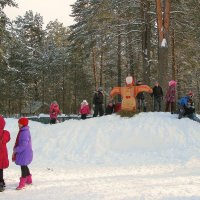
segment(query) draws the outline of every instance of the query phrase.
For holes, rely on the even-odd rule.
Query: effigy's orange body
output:
[[[149,86],[145,85],[136,86],[132,85],[127,85],[129,86],[121,87],[114,87],[110,93],[110,95],[112,98],[116,95],[118,94],[122,96],[122,103],[121,108],[122,110],[131,111],[136,111],[136,98],[137,94],[141,92],[145,92],[152,93],[152,89]]]

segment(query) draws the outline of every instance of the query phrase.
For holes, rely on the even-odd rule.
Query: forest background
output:
[[[58,102],[63,113],[77,113],[80,103],[86,98],[91,105],[94,92],[99,86],[103,87],[105,94],[105,106],[109,99],[109,93],[113,87],[125,85],[125,79],[126,75],[132,75],[136,81],[141,80],[146,84],[152,87],[157,79],[165,92],[169,81],[173,79],[177,81],[177,99],[186,94],[189,90],[193,91],[197,111],[200,111],[200,84],[199,80],[200,74],[200,6],[200,0],[176,0],[172,1],[168,0],[77,0],[72,6],[72,14],[75,24],[67,28],[57,20],[49,22],[44,28],[43,17],[38,13],[30,11],[12,21],[6,16],[4,10],[5,6],[18,6],[14,0],[0,0],[0,98],[0,113],[9,116],[16,114],[20,114],[24,106],[38,100],[44,104],[50,104],[54,99]],[[147,93],[148,111],[152,110],[152,98]]]

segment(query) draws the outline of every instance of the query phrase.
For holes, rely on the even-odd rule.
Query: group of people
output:
[[[154,87],[152,88],[153,92],[151,95],[152,98],[153,96],[153,111],[161,111],[162,109],[163,92],[162,87],[160,86],[158,81],[156,81]],[[143,92],[140,93],[136,96],[138,108],[139,113],[141,111],[146,112],[147,110],[147,106],[145,105],[147,105],[145,100],[145,96]],[[136,85],[141,85],[143,84],[142,81],[137,81]]]
[[[97,91],[95,91],[93,98],[93,111],[94,109],[93,117],[102,116],[105,114],[107,115],[111,114],[120,110],[120,103],[114,103],[113,99],[109,100],[108,104],[106,108],[104,113],[104,97],[103,88],[99,87]],[[187,117],[194,120],[199,122],[199,120],[195,113],[195,111],[192,92],[189,92],[188,94],[179,101],[178,102],[178,108],[179,120],[183,117]],[[176,88],[177,82],[173,80],[170,80],[168,88],[165,97],[166,104],[165,108],[165,112],[171,112],[172,114],[177,112],[176,109]],[[158,112],[162,111],[162,103],[164,98],[164,94],[161,86],[160,86],[158,81],[156,81],[154,86],[152,89],[153,93],[152,91],[151,97],[153,98],[153,111],[157,111]],[[50,123],[54,125],[57,121],[57,115],[61,113],[58,105],[56,101],[55,101],[51,104],[50,109]],[[147,105],[145,100],[145,96],[143,92],[141,92],[136,96],[137,102],[137,107],[139,112],[141,111],[146,112],[147,110]],[[83,100],[80,106],[79,112],[83,120],[87,118],[87,115],[91,114],[91,109],[90,111],[89,103],[85,100]],[[139,86],[139,85],[143,85],[142,81],[137,81],[136,85]]]
[[[193,98],[194,95],[193,95],[192,91],[189,91],[188,94],[182,97],[178,100],[178,112],[177,110],[178,115],[178,119],[180,119],[184,117],[191,119],[200,123],[200,119],[196,116],[194,103]],[[173,80],[172,79],[169,83],[169,86],[166,95],[166,106],[165,110],[166,112],[171,111],[171,115],[172,114],[176,113],[176,88],[177,82]]]
[[[94,110],[93,117],[102,116],[104,115],[104,110],[103,106],[104,100],[103,88],[101,87],[99,87],[97,91],[96,90],[93,98],[93,106],[94,104],[93,108]],[[80,106],[79,112],[81,115],[81,119],[86,119],[87,115],[90,114],[91,114],[90,108],[88,102],[85,100],[84,99]]]
[[[28,165],[32,162],[33,156],[31,136],[28,124],[29,123],[28,118],[23,117],[18,120],[19,133],[16,138],[15,144],[13,148],[12,161],[21,167],[21,175],[20,179],[19,184],[16,189],[19,190],[23,189],[27,185],[32,183],[32,175],[30,172]],[[0,114],[0,150],[1,148],[0,157],[0,192],[4,191],[6,185],[4,180],[3,171],[6,167],[7,169],[9,165],[8,153],[6,145],[10,140],[10,134],[8,130],[4,130],[5,126],[5,122],[4,118]],[[187,95],[181,98],[178,102],[178,118],[188,117],[189,118],[200,123],[200,119],[196,116],[194,104],[193,99],[193,93],[190,91]],[[177,82],[173,80],[169,82],[169,87],[165,96],[166,102],[166,106],[165,111],[171,111],[172,115],[175,111],[176,93],[176,86]],[[103,102],[104,97],[103,93],[103,89],[100,87],[95,93],[93,99],[94,108],[94,112],[93,117],[101,116],[104,115]],[[161,111],[161,103],[163,99],[163,92],[157,81],[153,89],[152,97],[154,98],[154,111]],[[57,120],[57,115],[61,113],[57,102],[53,101],[50,107],[50,123],[55,124]],[[85,100],[82,101],[79,111],[81,115],[81,119],[86,119],[87,115],[90,114],[90,110],[88,102]],[[112,114],[114,111],[114,104],[111,100],[106,108],[106,114]],[[140,93],[137,97],[139,106],[147,106],[144,102],[144,94]],[[137,85],[142,84],[142,82],[138,82]]]
[[[13,146],[12,161],[16,163],[15,164],[20,166],[21,168],[21,175],[19,183],[16,189],[19,190],[23,189],[27,185],[33,184],[32,183],[32,175],[30,172],[28,165],[32,162],[33,156],[31,137],[31,136],[28,124],[29,123],[28,118],[23,117],[18,120],[18,122],[19,132],[18,132],[15,143],[14,148]],[[10,140],[10,135],[9,131],[5,130],[4,129],[6,124],[4,119],[0,114],[0,150],[1,148],[0,157],[0,192],[3,192],[6,186],[6,183],[5,183],[3,170],[9,167],[8,151],[6,145]]]
[[[163,90],[158,81],[156,81],[154,87],[152,88],[153,92],[152,92],[151,96],[153,99],[153,111],[158,111],[158,112],[162,111],[162,103],[164,98],[165,98],[166,104],[165,108],[165,112],[171,112],[171,114],[177,113],[178,111],[179,116],[178,118],[180,119],[183,117],[187,117],[200,123],[200,119],[196,116],[195,111],[193,99],[193,94],[191,91],[185,96],[181,98],[178,102],[178,110],[177,112],[176,109],[176,88],[177,82],[173,80],[171,80],[168,84],[168,88],[165,97],[164,96]],[[95,93],[93,98],[94,112],[93,117],[100,116],[104,115],[103,103],[103,90],[101,86]],[[143,92],[141,92],[136,96],[138,109],[139,113],[141,111],[146,112],[147,108],[146,105],[145,96]],[[114,104],[113,100],[110,100],[107,106],[106,107],[105,114],[111,114],[116,111],[115,110],[115,109],[117,105],[120,110],[119,104]],[[86,108],[84,113],[82,108],[84,104],[82,102],[80,112],[85,114],[84,119],[86,118],[87,114],[90,114],[89,106],[87,102],[87,110]],[[136,85],[143,85],[142,81],[137,81]]]
[[[200,122],[200,119],[196,116],[195,111],[195,109],[193,99],[193,94],[190,90],[187,95],[183,97],[178,100],[178,111],[176,111],[176,88],[177,82],[173,80],[171,80],[170,82],[169,80],[169,85],[167,90],[165,98],[166,102],[165,112],[171,112],[171,114],[178,113],[178,118],[180,119],[184,117],[186,117],[198,122]],[[156,80],[155,85],[153,88],[153,93],[150,95],[153,97],[154,103],[154,111],[161,111],[161,106],[163,98],[163,91],[161,87],[157,81]],[[140,94],[140,92],[137,98],[138,98],[138,103],[139,109],[141,105],[142,105],[144,109],[143,111],[147,110],[146,109],[144,101],[144,94]],[[141,84],[140,82],[137,84]]]
[[[173,80],[169,81],[169,86],[166,93],[165,98],[166,101],[165,112],[171,112],[172,114],[175,113],[176,105],[176,86],[177,82]],[[153,92],[151,95],[152,98],[153,96],[153,111],[158,111],[158,112],[162,111],[162,102],[164,98],[164,94],[161,86],[160,86],[158,81],[156,81],[154,87],[152,88]],[[137,95],[138,110],[141,111],[146,112],[146,104],[144,94],[143,92]],[[137,85],[142,85],[142,82],[138,80]]]

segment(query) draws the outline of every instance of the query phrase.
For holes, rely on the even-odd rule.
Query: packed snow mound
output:
[[[146,113],[141,113],[131,118],[122,118],[116,114],[84,120],[70,120],[54,125],[46,124],[30,121],[29,125],[31,131],[34,154],[34,160],[33,165],[58,166],[67,166],[71,164],[86,164],[107,164],[111,165],[120,164],[127,164],[158,163],[187,162],[190,160],[199,159],[200,155],[200,131],[199,133],[200,124],[196,122],[186,118],[179,120],[176,115],[171,115],[170,113],[154,112],[150,112]],[[17,119],[6,119],[7,124],[6,127],[11,133],[12,141],[8,144],[10,155],[11,153],[18,130],[17,123]]]

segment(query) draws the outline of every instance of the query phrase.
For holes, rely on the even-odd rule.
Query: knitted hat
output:
[[[169,82],[169,86],[176,86],[177,84],[177,82],[173,80],[172,80],[170,81]]]
[[[104,88],[100,87],[99,86],[98,91],[103,91],[103,89]]]
[[[29,121],[28,122],[28,118],[23,117],[19,119],[18,122],[20,124],[24,126],[27,126]]]

